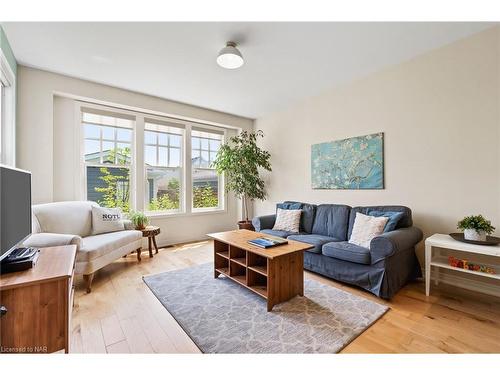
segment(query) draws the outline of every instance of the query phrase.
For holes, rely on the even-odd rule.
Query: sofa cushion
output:
[[[309,234],[299,235],[295,234],[287,237],[288,239],[303,242],[309,244],[314,245],[314,248],[306,251],[308,251],[316,253],[321,254],[322,246],[326,243],[334,241],[341,241],[333,237],[326,236],[314,234]]]
[[[392,205],[388,206],[375,206],[355,207],[351,208],[351,211],[349,217],[349,227],[347,235],[347,238],[350,238],[355,218],[357,212],[367,215],[369,211],[397,212],[403,212],[403,216],[398,222],[395,228],[396,229],[411,227],[413,225],[411,209],[407,207],[403,206],[397,206]]]
[[[336,238],[341,241],[347,240],[347,230],[349,217],[350,207],[346,205],[326,204],[322,204],[316,207],[316,213],[311,233]]]
[[[264,229],[260,231],[260,233],[264,233],[270,235],[278,237],[287,238],[289,235],[296,234],[294,235],[298,234],[296,232],[292,232],[277,230],[268,229]]]
[[[385,226],[388,221],[388,217],[378,217],[366,215],[357,212],[352,232],[348,242],[353,244],[367,248],[370,248],[370,243],[372,239],[378,236],[383,233]]]
[[[398,223],[402,218],[405,214],[403,212],[381,211],[373,210],[369,210],[368,213],[369,216],[381,217],[381,216],[389,218],[384,228],[384,232],[386,233],[395,230]]]
[[[312,233],[312,229],[315,218],[316,212],[316,205],[312,204],[298,202],[290,201],[285,201],[284,204],[297,204],[301,205],[302,212],[300,226],[300,232]]]
[[[302,212],[300,209],[294,210],[296,209],[282,209],[278,208],[277,210],[276,219],[272,230],[285,231],[296,233],[298,233],[300,226],[300,221]]]
[[[125,229],[124,224],[122,218],[122,213],[120,208],[94,207],[92,207],[92,233],[93,235],[112,232],[118,231],[122,231]]]
[[[279,203],[276,205],[276,209],[294,210],[301,209],[302,207],[302,203],[298,202],[285,202],[283,203]]]
[[[126,231],[113,232],[85,237],[82,240],[82,244],[77,255],[77,261],[89,261],[104,255],[130,243],[142,239],[142,232],[135,230],[128,230]]]
[[[330,242],[323,245],[322,250],[322,254],[326,256],[355,263],[369,265],[371,262],[371,257],[370,250],[354,244],[352,244],[346,241],[340,242]]]
[[[65,201],[63,202],[58,202],[34,205],[32,207],[33,214],[36,218],[41,232],[78,235],[82,237],[90,235],[92,230],[92,225],[91,214],[93,206],[98,206],[97,203],[88,201]]]

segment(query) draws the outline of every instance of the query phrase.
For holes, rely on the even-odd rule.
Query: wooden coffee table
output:
[[[302,296],[304,287],[303,254],[305,250],[313,248],[311,245],[296,241],[288,240],[288,244],[265,249],[249,244],[248,240],[263,237],[272,237],[266,234],[245,230],[236,230],[225,232],[207,234],[214,239],[214,277],[217,278],[221,274],[242,285],[261,296],[267,300],[267,311],[271,311],[274,305],[287,301],[298,295]]]

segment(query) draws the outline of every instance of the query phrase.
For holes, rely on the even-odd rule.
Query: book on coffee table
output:
[[[249,240],[248,243],[262,248],[268,248],[281,245],[287,244],[289,242],[285,239],[276,238],[264,237],[260,237],[262,238],[258,238],[251,240]]]

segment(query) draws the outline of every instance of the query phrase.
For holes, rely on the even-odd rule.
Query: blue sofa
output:
[[[251,221],[256,230],[271,235],[312,244],[314,248],[304,252],[304,268],[308,270],[336,280],[359,286],[384,299],[389,299],[409,281],[422,276],[420,266],[415,253],[415,247],[422,239],[423,235],[421,230],[413,226],[411,210],[407,207],[401,206],[385,206],[351,207],[346,205],[330,204],[323,204],[317,205],[299,202],[287,201],[282,204],[286,208],[298,208],[302,210],[299,233],[295,233],[272,230],[277,215],[269,215],[256,217]],[[387,212],[403,212],[402,217],[393,231],[383,233],[372,240],[368,249],[348,243],[357,211],[364,214],[375,210]]]

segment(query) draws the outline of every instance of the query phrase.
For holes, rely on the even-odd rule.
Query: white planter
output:
[[[478,231],[474,229],[465,229],[464,232],[464,239],[468,240],[479,241],[486,241],[486,233],[483,231]]]

